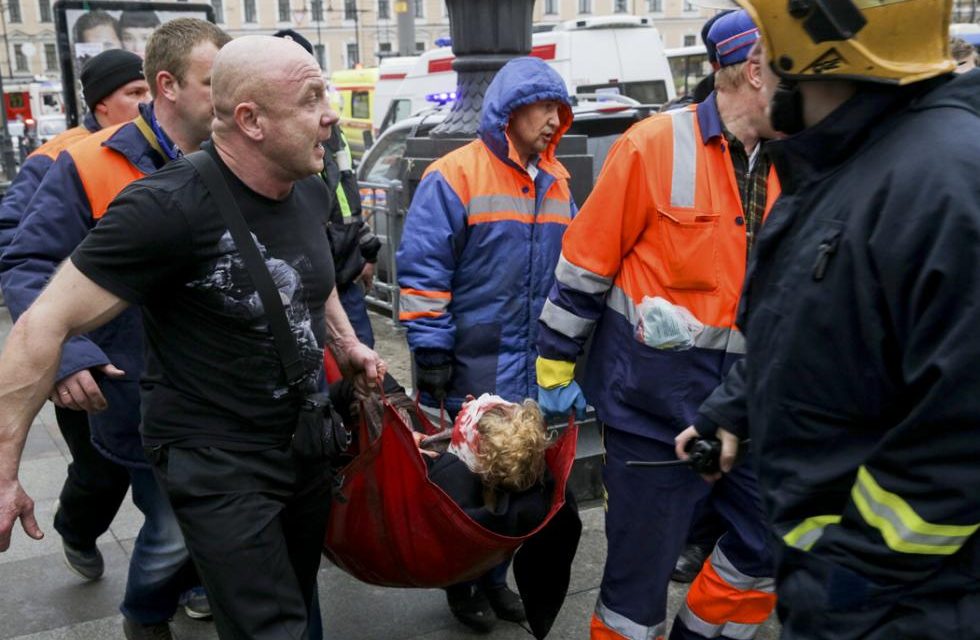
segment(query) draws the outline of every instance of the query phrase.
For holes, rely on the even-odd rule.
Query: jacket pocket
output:
[[[501,326],[497,323],[487,323],[468,326],[457,326],[453,378],[450,387],[450,395],[465,397],[468,393],[477,396],[485,392],[495,392],[497,385],[497,374],[500,346]]]
[[[658,231],[661,258],[665,275],[664,283],[667,288],[684,290],[715,291],[719,285],[719,271],[717,253],[717,230],[719,215],[692,210],[682,211],[669,211],[658,209]]]
[[[683,413],[683,404],[687,386],[688,375],[685,353],[659,350],[639,343],[624,345],[627,350],[625,373],[621,389],[622,398],[625,403],[657,418],[658,422],[680,428],[685,427]]]

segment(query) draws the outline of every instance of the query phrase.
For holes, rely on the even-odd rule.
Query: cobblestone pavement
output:
[[[117,640],[123,638],[118,607],[124,587],[128,559],[141,522],[140,514],[127,499],[110,530],[97,542],[106,560],[106,574],[100,581],[84,583],[66,570],[61,556],[60,539],[51,525],[54,504],[64,480],[69,454],[55,424],[53,412],[48,404],[34,423],[23,456],[20,479],[36,502],[38,519],[46,535],[42,541],[31,541],[17,527],[10,550],[0,555],[0,640]],[[451,618],[442,591],[380,588],[360,583],[324,561],[319,576],[320,596],[327,638],[331,640],[448,640],[475,636]],[[569,595],[550,637],[560,639],[586,639],[588,622],[596,598],[605,552],[601,507],[583,510],[584,533],[574,565]],[[379,352],[390,362],[392,372],[399,380],[410,381],[405,341],[388,320],[374,317]],[[179,640],[214,640],[217,636],[211,623],[191,620],[180,611],[172,623]],[[489,637],[495,640],[524,640],[530,637],[520,626],[501,622]],[[679,585],[672,585],[669,608],[675,612],[685,593]],[[775,640],[779,627],[770,621],[758,637],[763,640]],[[0,309],[0,339],[5,339],[11,325],[5,309]]]

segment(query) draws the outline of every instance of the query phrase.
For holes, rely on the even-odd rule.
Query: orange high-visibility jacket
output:
[[[554,287],[540,317],[539,354],[548,359],[574,362],[587,338],[595,332],[582,388],[602,421],[622,430],[672,443],[675,434],[692,422],[698,406],[720,382],[732,363],[744,352],[744,341],[733,322],[745,273],[747,246],[743,209],[734,170],[713,97],[703,103],[653,117],[635,125],[613,146],[594,190],[565,235]],[[653,349],[633,337],[643,296],[660,297],[689,310],[705,326],[691,349],[680,351]],[[770,172],[767,189],[767,212],[780,191],[774,172]]]
[[[61,152],[69,146],[99,130],[100,126],[92,114],[87,114],[82,125],[66,130],[34,150],[25,160],[14,179],[6,191],[0,204],[0,254],[9,245],[31,199],[37,190],[43,178]]]

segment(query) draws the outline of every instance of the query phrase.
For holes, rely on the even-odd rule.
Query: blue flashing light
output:
[[[435,46],[440,47],[447,47],[451,46],[452,42],[451,37],[445,36],[447,37],[440,37],[435,39],[434,42]]]
[[[431,102],[440,106],[456,101],[457,97],[457,92],[453,91],[451,92],[440,92],[426,95],[426,101]]]

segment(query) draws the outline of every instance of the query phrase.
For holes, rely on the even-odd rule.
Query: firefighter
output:
[[[717,18],[708,33],[721,67],[716,73],[715,91],[702,103],[652,117],[632,127],[612,148],[596,187],[565,235],[554,287],[540,317],[537,370],[540,404],[551,413],[566,413],[589,397],[603,426],[606,455],[603,471],[607,505],[606,526],[608,554],[591,629],[593,639],[645,640],[665,637],[667,586],[696,507],[707,496],[729,527],[694,581],[673,629],[671,638],[752,637],[774,607],[768,537],[752,474],[743,464],[712,486],[688,468],[653,471],[626,467],[627,459],[675,460],[674,439],[691,421],[700,405],[744,351],[744,341],[733,323],[749,249],[779,188],[761,144],[772,135],[762,91],[760,58],[747,56],[759,33],[744,10]],[[590,335],[593,341],[582,388],[573,379],[574,361]],[[635,337],[641,314],[644,318],[644,341]]]
[[[774,127],[793,136],[772,146],[773,161],[785,190],[759,236],[738,320],[747,337],[748,354],[702,408],[694,426],[704,436],[716,429],[730,458],[742,436],[750,433],[760,487],[770,524],[779,538],[776,575],[784,639],[866,640],[980,638],[980,381],[980,304],[980,153],[980,75],[957,75],[947,40],[952,0],[913,0],[883,4],[843,0],[832,3],[786,3],[782,0],[749,0],[743,4],[761,28]]]

